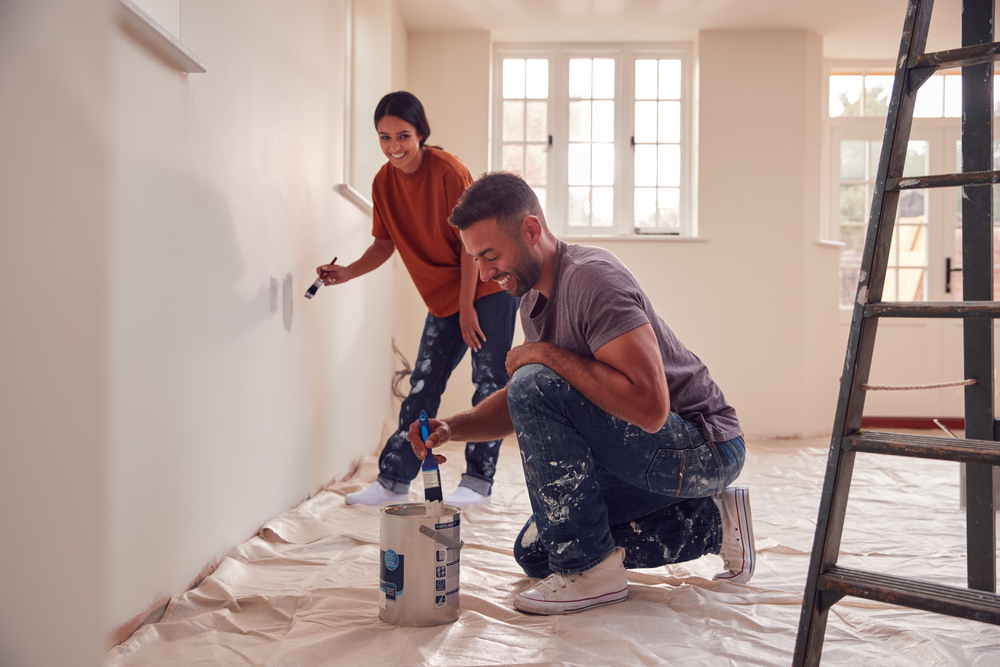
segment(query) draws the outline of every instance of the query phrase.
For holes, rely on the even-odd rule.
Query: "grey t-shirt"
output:
[[[701,427],[704,437],[715,442],[728,440],[743,434],[735,410],[728,403],[703,362],[684,346],[656,311],[636,279],[614,254],[601,248],[567,244],[559,240],[555,272],[549,300],[535,290],[530,291],[521,299],[520,312],[526,343],[547,342],[586,358],[592,358],[595,351],[617,337],[647,323],[651,325],[658,341],[669,391],[672,411]]]

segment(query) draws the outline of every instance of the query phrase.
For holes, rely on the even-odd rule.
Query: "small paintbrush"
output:
[[[305,294],[305,298],[310,299],[316,294],[318,290],[324,283],[324,279],[320,277],[308,288]],[[336,256],[330,264],[334,264],[337,260]]]
[[[442,516],[446,513],[443,504],[443,496],[440,483],[440,474],[439,467],[431,452],[429,447],[421,467],[424,481],[426,512],[427,516]],[[420,411],[419,420],[421,441],[425,443],[430,434],[428,418],[424,410]]]

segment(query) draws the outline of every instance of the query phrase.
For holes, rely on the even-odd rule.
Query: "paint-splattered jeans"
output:
[[[534,363],[518,369],[508,386],[508,404],[518,440],[533,514],[514,543],[514,556],[528,576],[545,577],[553,572],[578,573],[594,567],[618,545],[626,548],[625,566],[631,568],[655,567],[720,552],[722,538],[720,512],[711,497],[734,482],[744,464],[745,450],[742,436],[725,442],[708,442],[697,425],[671,412],[663,429],[652,434],[602,411],[550,368]]]
[[[421,462],[413,453],[407,437],[409,426],[418,419],[421,409],[431,417],[436,416],[448,379],[468,348],[462,338],[458,313],[445,318],[427,315],[410,382],[410,392],[401,406],[397,431],[390,436],[380,456],[378,481],[395,493],[407,493],[410,481],[419,473]],[[480,326],[486,338],[480,350],[472,352],[472,381],[475,388],[471,404],[477,404],[507,384],[509,378],[505,364],[507,353],[511,348],[519,300],[503,291],[477,299],[475,304]],[[484,495],[490,495],[501,439],[487,442],[471,442],[466,444],[467,467],[460,484]]]

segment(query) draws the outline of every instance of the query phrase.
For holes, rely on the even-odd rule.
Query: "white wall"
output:
[[[119,624],[187,586],[204,567],[253,534],[261,524],[347,471],[350,462],[378,447],[383,419],[390,413],[392,272],[388,269],[343,287],[323,288],[312,302],[302,298],[318,264],[359,255],[370,242],[370,218],[333,190],[344,178],[346,10],[343,0],[249,1],[183,2],[179,37],[208,67],[208,74],[183,75],[171,69],[125,33],[114,31],[114,212],[111,229],[111,426],[109,476],[108,627]]]
[[[111,60],[108,48],[110,21],[106,0],[6,0],[0,4],[0,344],[0,512],[5,540],[0,550],[0,664],[20,667],[99,664],[103,631],[107,517],[104,512],[108,419],[107,261],[109,256],[110,116]]]

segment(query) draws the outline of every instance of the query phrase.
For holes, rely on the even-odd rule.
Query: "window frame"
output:
[[[493,50],[490,159],[491,170],[501,169],[503,156],[503,62],[505,58],[543,58],[548,60],[548,133],[552,140],[548,150],[545,214],[550,227],[560,238],[601,239],[664,239],[697,238],[695,195],[694,147],[693,49],[690,43],[671,42],[655,43],[562,43],[495,43]],[[637,229],[634,220],[634,153],[635,94],[634,83],[635,61],[643,59],[675,59],[681,61],[679,229]],[[614,178],[614,222],[610,227],[570,226],[566,223],[568,210],[569,83],[568,79],[569,61],[573,58],[611,58],[615,61]]]

